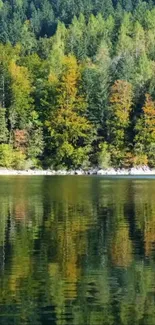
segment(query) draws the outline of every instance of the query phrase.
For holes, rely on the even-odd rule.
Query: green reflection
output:
[[[155,203],[155,180],[117,179],[91,177],[0,177],[0,184],[0,324],[25,324],[88,325],[105,325],[155,324]]]

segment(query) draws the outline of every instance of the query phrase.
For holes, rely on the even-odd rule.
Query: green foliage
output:
[[[152,99],[150,95],[146,94],[145,102],[143,108],[142,106],[142,111],[141,116],[137,121],[135,129],[136,130],[135,141],[135,151],[136,153],[138,148],[138,156],[142,156],[140,154],[147,155],[148,164],[152,167],[155,165],[155,156],[154,152],[155,146],[155,103]]]
[[[36,129],[32,129],[29,134],[28,146],[27,153],[28,158],[32,159],[35,158],[40,157],[42,155],[44,147],[43,134],[42,130],[40,127]]]
[[[15,125],[21,128],[24,128],[28,123],[30,114],[32,107],[32,99],[30,95],[31,91],[31,84],[29,75],[27,67],[23,67],[18,65],[13,61],[11,61],[10,64],[9,68],[12,81],[11,86],[12,95],[11,102],[11,110],[10,123],[12,120],[12,115],[15,117],[14,124]]]
[[[111,166],[111,159],[110,152],[109,152],[107,143],[103,143],[99,145],[100,153],[99,151],[98,158],[98,164],[99,168],[107,169],[108,168]]]
[[[130,166],[141,163],[142,160],[151,166],[155,166],[154,150],[155,134],[154,110],[155,90],[155,10],[153,2],[126,0],[112,1],[94,0],[61,0],[57,3],[53,0],[44,0],[40,2],[16,0],[14,5],[9,0],[0,2],[0,143],[12,146],[14,152],[18,149],[25,157],[25,166],[56,166],[62,166],[66,168],[87,166],[91,163],[97,163],[98,158],[100,166],[108,165],[110,158],[110,164],[116,166]],[[137,148],[143,146],[141,153]],[[102,147],[106,143],[108,148]]]
[[[1,324],[10,324],[15,321],[16,325],[23,324],[36,325],[40,323],[38,319],[38,312],[43,319],[51,319],[51,308],[54,308],[54,317],[58,320],[57,324],[68,324],[68,318],[72,317],[72,324],[79,325],[127,325],[131,324],[140,325],[142,318],[145,325],[154,325],[155,312],[154,307],[154,280],[155,268],[154,253],[155,231],[155,214],[154,195],[155,185],[153,180],[112,180],[76,178],[65,177],[50,180],[42,177],[35,180],[30,177],[6,178],[1,177],[0,200],[0,243],[2,251],[1,258],[3,273],[0,278],[0,285],[3,290],[0,296],[0,304],[4,306],[1,315]],[[14,318],[12,310],[17,310],[19,316]],[[44,310],[45,306],[49,306],[50,301],[50,313]],[[82,261],[87,255],[87,262]],[[94,254],[94,250],[100,252],[99,254]],[[113,307],[117,303],[117,309]]]
[[[147,155],[143,153],[140,153],[134,157],[133,160],[133,165],[136,166],[147,166],[148,162],[148,160]]]
[[[15,169],[20,170],[25,169],[25,161],[26,157],[21,151],[17,151],[17,150],[13,152],[13,160],[11,168],[12,167]]]
[[[0,166],[8,168],[11,168],[13,166],[14,158],[14,152],[12,146],[11,146],[7,144],[0,144]]]
[[[125,166],[125,159],[126,153],[124,149],[123,151],[123,147],[121,144],[121,148],[118,146],[112,145],[112,143],[109,147],[110,151],[111,161],[112,166],[116,168],[123,168],[121,167]]]
[[[127,136],[128,138],[128,130],[130,123],[130,116],[132,108],[132,98],[133,94],[132,89],[132,85],[124,80],[117,80],[114,84],[111,89],[110,101],[109,114],[110,112],[109,118],[107,122],[109,131],[109,134],[111,139],[110,143],[112,160],[115,166],[122,166],[124,157],[127,150],[128,141]]]
[[[25,165],[25,160],[26,156],[20,151],[16,150],[14,150],[12,146],[7,144],[0,144],[0,166],[2,167],[18,169],[24,169]]]
[[[57,109],[52,112],[50,120],[46,124],[50,132],[51,138],[51,147],[55,154],[53,158],[56,164],[66,165],[68,167],[72,166],[77,167],[83,164],[88,157],[89,145],[91,142],[91,125],[84,116],[86,108],[86,102],[84,97],[78,95],[78,90],[77,86],[80,79],[80,73],[78,65],[75,56],[70,56],[68,57],[64,57],[63,62],[63,73],[60,78],[60,82],[59,86],[57,90]]]
[[[6,110],[4,108],[0,108],[0,143],[4,143],[7,142],[8,136],[8,131],[6,121]]]

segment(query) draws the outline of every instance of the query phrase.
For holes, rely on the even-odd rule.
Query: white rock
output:
[[[75,170],[75,175],[84,175],[84,171],[82,170]]]

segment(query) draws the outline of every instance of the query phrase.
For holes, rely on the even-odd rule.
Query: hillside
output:
[[[93,166],[98,166],[104,168],[111,166],[118,167],[127,167],[143,165],[155,166],[155,8],[153,2],[125,1],[85,1],[60,1],[0,1],[0,166],[4,167],[19,168],[45,167],[56,168],[75,168]]]

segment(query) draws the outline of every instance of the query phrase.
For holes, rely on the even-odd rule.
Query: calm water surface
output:
[[[128,179],[93,177],[40,177],[7,177],[0,177],[0,325],[42,325],[142,325],[155,325],[155,179]]]

